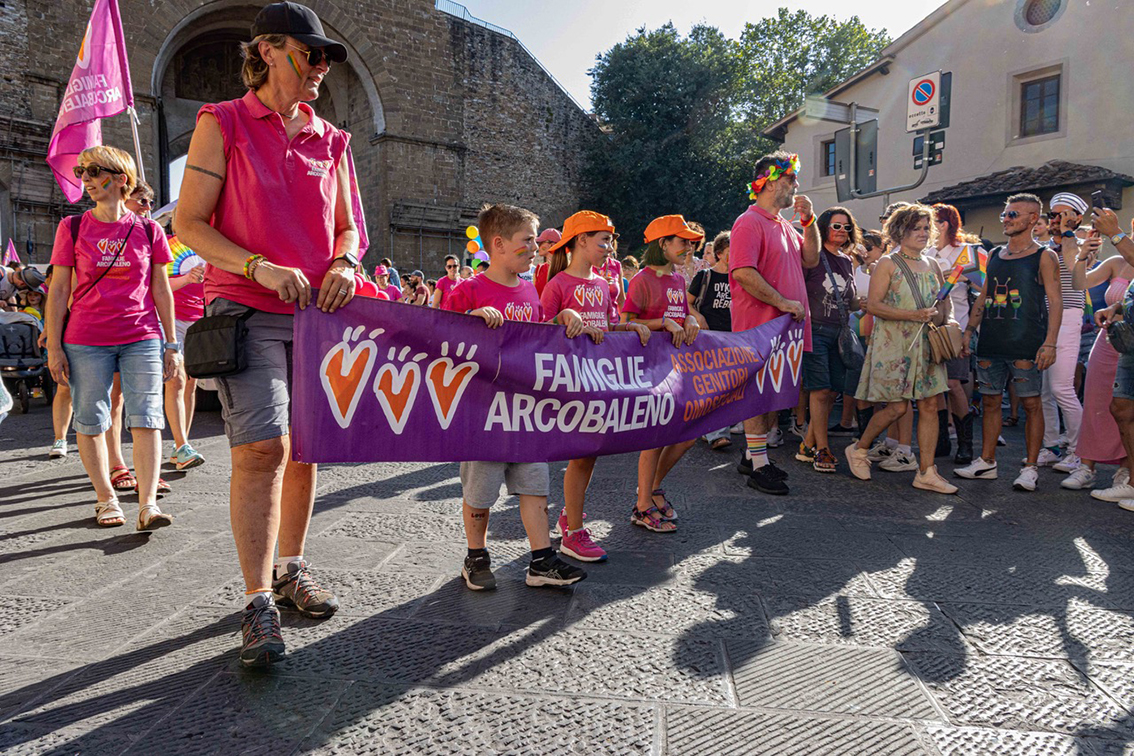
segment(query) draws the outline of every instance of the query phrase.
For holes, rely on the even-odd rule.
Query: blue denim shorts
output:
[[[986,358],[977,356],[977,380],[979,393],[983,395],[1000,395],[1004,393],[1010,375],[1019,398],[1038,396],[1042,393],[1043,379],[1041,371],[1035,367],[1034,360],[1012,360],[1001,358]],[[1027,363],[1030,367],[1019,367],[1016,363]]]
[[[803,389],[811,391],[830,389],[838,393],[856,394],[861,370],[849,370],[839,356],[838,343],[839,327],[812,323],[812,351],[803,353]]]
[[[1120,353],[1118,362],[1113,392],[1113,397],[1134,401],[1134,353]]]
[[[76,432],[86,435],[99,435],[111,427],[110,399],[114,373],[119,371],[124,404],[124,425],[128,428],[164,429],[163,400],[163,371],[162,340],[148,339],[127,344],[108,346],[89,346],[64,343],[63,348],[69,364],[69,375]]]

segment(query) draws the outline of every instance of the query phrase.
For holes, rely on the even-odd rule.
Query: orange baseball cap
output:
[[[557,243],[550,248],[548,252],[553,252],[561,248],[580,234],[605,231],[614,234],[615,228],[610,218],[597,212],[584,210],[576,213],[566,219],[563,226],[562,237]]]
[[[669,236],[676,236],[693,241],[698,241],[704,238],[704,234],[696,232],[688,226],[682,215],[668,215],[653,219],[645,230],[644,237],[647,244],[653,241]]]

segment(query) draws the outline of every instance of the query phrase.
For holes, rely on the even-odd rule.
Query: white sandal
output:
[[[125,522],[124,514],[117,499],[114,498],[106,502],[96,502],[95,508],[96,524],[100,527],[106,528],[122,526]]]
[[[172,524],[173,520],[172,516],[161,512],[157,505],[152,504],[140,507],[138,517],[136,528],[139,531],[152,531]]]

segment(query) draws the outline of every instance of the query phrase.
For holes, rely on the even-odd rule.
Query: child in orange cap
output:
[[[650,330],[640,323],[610,324],[617,314],[612,301],[609,282],[594,270],[603,268],[612,251],[614,227],[608,217],[591,211],[582,211],[566,219],[562,239],[549,249],[551,256],[548,280],[541,297],[541,304],[545,318],[565,326],[577,321],[589,328],[596,343],[601,343],[606,330],[631,330],[637,332],[643,346],[649,341]],[[597,458],[593,456],[569,461],[564,477],[565,507],[559,517],[557,528],[562,537],[560,552],[581,561],[606,561],[606,551],[593,541],[589,530],[583,524],[583,510],[585,497]]]
[[[675,347],[692,344],[700,330],[696,319],[689,316],[685,291],[685,279],[674,271],[675,265],[680,265],[692,251],[692,242],[701,240],[704,235],[690,228],[681,215],[669,215],[654,219],[647,227],[645,233],[646,249],[641,270],[630,282],[622,312],[622,323],[639,323],[654,331],[670,332]],[[677,515],[661,486],[666,475],[696,441],[692,440],[640,452],[638,471],[638,499],[631,516],[631,522],[655,532],[671,532],[675,530]]]

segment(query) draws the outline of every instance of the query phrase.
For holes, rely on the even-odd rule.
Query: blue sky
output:
[[[683,34],[699,21],[718,27],[727,37],[736,38],[746,22],[775,14],[777,8],[803,9],[814,15],[832,15],[841,19],[857,14],[869,28],[886,28],[894,39],[943,4],[944,0],[860,0],[852,3],[845,0],[779,0],[775,2],[752,0],[574,0],[568,2],[545,0],[463,0],[472,15],[512,31],[552,74],[585,108],[589,109],[590,78],[586,72],[593,64],[596,55],[607,50],[642,26],[656,28],[671,20]]]

